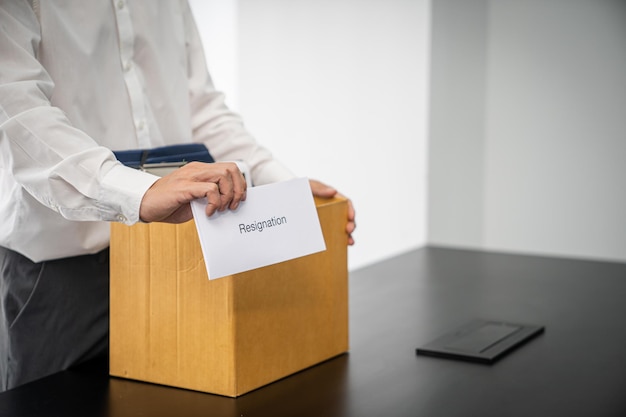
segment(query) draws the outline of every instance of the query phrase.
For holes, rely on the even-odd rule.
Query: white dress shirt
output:
[[[217,160],[242,160],[248,164],[254,184],[261,184],[292,178],[293,174],[254,140],[244,128],[240,118],[225,107],[223,95],[215,90],[207,70],[203,50],[187,1],[76,0],[56,1],[0,0],[0,245],[18,251],[35,262],[96,252],[109,246],[109,222],[137,223],[141,198],[157,177],[120,165],[110,151],[154,147],[178,143],[203,142]]]

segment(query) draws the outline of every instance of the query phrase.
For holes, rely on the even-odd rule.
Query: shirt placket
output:
[[[140,81],[137,67],[134,61],[134,42],[135,36],[128,5],[126,0],[113,0],[114,8],[117,21],[117,28],[120,47],[120,59],[122,67],[124,80],[129,97],[137,141],[140,148],[147,148],[151,147],[146,114],[146,101]]]

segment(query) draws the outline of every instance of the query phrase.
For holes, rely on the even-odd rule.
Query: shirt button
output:
[[[130,71],[130,70],[132,67],[132,63],[129,61],[125,61],[123,65],[123,70],[126,72]]]
[[[117,8],[120,10],[124,8],[124,1],[120,0],[117,3]]]
[[[137,122],[137,129],[141,131],[144,130],[145,126],[145,122],[142,120],[141,120]]]
[[[123,223],[124,222],[127,220],[125,216],[121,214],[118,214],[116,217],[118,221]]]

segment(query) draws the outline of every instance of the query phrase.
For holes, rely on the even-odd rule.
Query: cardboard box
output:
[[[111,224],[110,334],[110,375],[235,397],[348,351],[348,283],[346,234],[347,200],[340,198],[315,200],[327,249],[323,252],[216,280],[208,280],[202,253],[193,221],[178,225],[158,224],[138,224],[130,227],[119,224]]]

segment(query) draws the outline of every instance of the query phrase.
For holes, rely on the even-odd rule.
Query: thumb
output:
[[[337,190],[334,188],[316,180],[309,180],[312,192],[314,196],[325,198],[331,198],[337,194]]]

